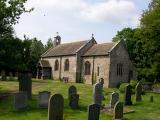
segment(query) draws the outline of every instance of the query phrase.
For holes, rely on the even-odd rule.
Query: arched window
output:
[[[91,71],[90,69],[91,65],[89,61],[86,61],[85,64],[85,75],[90,75]]]
[[[55,62],[55,71],[58,71],[59,67],[59,61],[57,59]]]
[[[69,71],[69,61],[70,60],[66,59],[64,65],[64,71]]]

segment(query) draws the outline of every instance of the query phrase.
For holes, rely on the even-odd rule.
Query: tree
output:
[[[30,48],[30,66],[29,64],[30,68],[30,71],[32,71],[32,75],[35,76],[36,75],[37,67],[36,69],[37,65],[37,64],[39,60],[41,55],[44,53],[45,49],[43,43],[39,40],[36,39],[38,38],[34,38],[30,40],[32,41]]]
[[[144,12],[141,18],[141,28],[143,32],[143,38],[142,40],[144,44],[143,43],[143,48],[145,52],[145,53],[149,53],[147,55],[147,61],[148,63],[143,72],[146,74],[146,78],[149,80],[158,80],[160,81],[160,47],[160,1],[158,0],[152,0],[150,4],[148,9],[144,11]]]
[[[52,39],[53,38],[49,38],[46,45],[45,46],[45,51],[46,51],[50,48],[54,47],[54,45]]]

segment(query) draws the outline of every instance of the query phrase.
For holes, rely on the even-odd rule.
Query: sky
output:
[[[24,34],[25,35],[30,38],[36,37],[40,40],[45,44],[49,38],[53,38],[56,36],[56,32],[58,32],[62,39],[62,43],[84,40],[89,40],[93,33],[95,38],[98,43],[102,43],[111,42],[113,37],[116,35],[117,31],[119,31],[126,27],[134,28],[139,26],[139,21],[140,17],[143,12],[143,10],[147,9],[150,0],[28,0],[26,4],[25,3],[26,8],[35,8],[31,13],[26,13],[22,14],[19,23],[14,26],[16,34],[18,37],[23,39]]]

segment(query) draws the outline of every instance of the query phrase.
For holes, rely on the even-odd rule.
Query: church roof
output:
[[[40,63],[41,67],[51,67],[48,60],[40,60]]]
[[[81,41],[77,42],[67,43],[61,44],[56,47],[50,49],[43,54],[42,55],[41,57],[50,57],[59,56],[72,55],[76,54],[76,51],[77,53],[79,49],[80,51],[81,47],[82,47],[88,42],[90,41],[88,40],[84,41]]]
[[[83,56],[97,56],[104,55],[108,55],[109,53],[114,47],[117,43],[113,42],[110,43],[96,44],[91,47]]]

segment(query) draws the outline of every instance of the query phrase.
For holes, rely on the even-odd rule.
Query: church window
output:
[[[89,61],[86,61],[85,64],[85,75],[90,75],[91,71],[90,72],[91,67],[90,69],[91,65]]]
[[[118,65],[117,63],[117,76],[122,76],[123,74],[123,64],[119,63]]]
[[[97,70],[97,76],[99,76],[100,68],[98,65]]]
[[[66,59],[64,65],[64,71],[69,71],[69,61],[70,60]]]
[[[57,59],[55,62],[55,70],[56,72],[59,68],[59,61]]]

